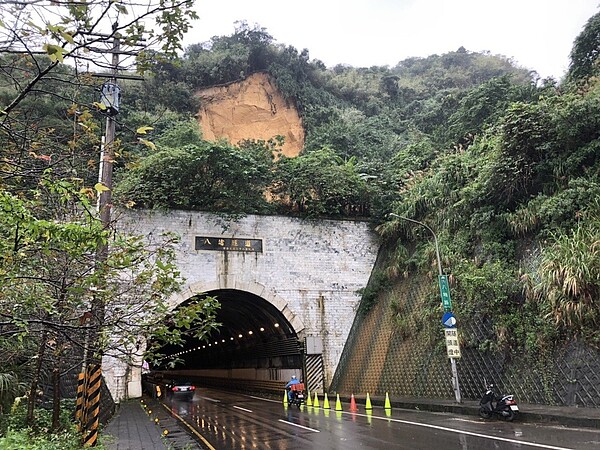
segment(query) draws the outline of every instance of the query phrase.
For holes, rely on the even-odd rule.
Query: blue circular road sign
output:
[[[456,318],[452,312],[445,312],[443,315],[442,319],[442,323],[445,328],[456,328],[456,324],[457,322]]]

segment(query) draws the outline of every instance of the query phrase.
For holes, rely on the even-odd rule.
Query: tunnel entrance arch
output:
[[[200,295],[213,295],[217,292],[225,292],[232,291],[252,295],[262,301],[269,303],[274,309],[278,310],[287,321],[299,338],[304,336],[305,327],[303,322],[292,310],[285,299],[273,292],[269,290],[263,285],[257,282],[239,281],[234,277],[230,277],[222,276],[216,281],[208,283],[196,283],[192,284],[179,293],[174,295],[169,301],[171,308],[175,308],[195,296]]]
[[[216,321],[221,324],[210,336],[208,340],[201,341],[190,336],[183,347],[163,348],[164,353],[181,361],[171,372],[201,378],[207,385],[213,381],[217,384],[226,379],[282,380],[289,378],[292,374],[301,375],[304,367],[304,346],[302,322],[292,313],[284,299],[274,295],[265,295],[267,291],[258,284],[251,286],[246,283],[246,290],[224,287],[194,286],[187,290],[186,300],[183,293],[172,302],[180,307],[200,296],[211,296],[216,298],[221,306],[217,313]],[[256,294],[257,291],[266,296],[269,300]],[[189,296],[194,291],[199,293]]]

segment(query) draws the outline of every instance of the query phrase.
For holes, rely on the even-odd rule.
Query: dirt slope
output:
[[[201,106],[198,116],[204,139],[209,140],[216,140],[223,138],[235,145],[242,139],[256,139],[267,140],[277,135],[283,136],[285,140],[282,153],[288,156],[297,156],[304,145],[304,132],[299,115],[293,104],[287,104],[282,95],[277,89],[273,80],[266,74],[258,73],[250,76],[242,81],[223,86],[212,87],[201,91],[197,94],[201,100]]]

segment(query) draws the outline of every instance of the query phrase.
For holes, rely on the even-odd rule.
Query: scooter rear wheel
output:
[[[515,413],[510,409],[509,409],[502,413],[502,416],[504,420],[509,422],[513,421],[515,417]]]
[[[486,419],[490,419],[492,417],[492,413],[487,409],[483,407],[482,406],[479,410],[479,414],[482,418]]]

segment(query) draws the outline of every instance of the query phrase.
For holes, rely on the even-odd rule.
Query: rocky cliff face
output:
[[[300,117],[294,105],[287,103],[268,75],[259,73],[250,76],[242,81],[223,86],[214,87],[202,90],[197,94],[201,100],[201,106],[198,116],[204,139],[209,140],[216,140],[223,138],[233,144],[237,144],[240,140],[247,139],[267,140],[277,135],[284,136],[283,154],[287,156],[297,156],[304,145],[304,132]]]

